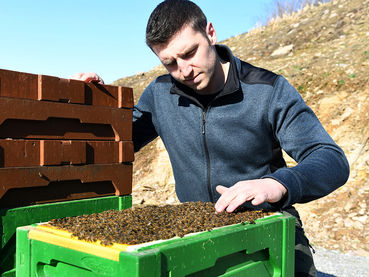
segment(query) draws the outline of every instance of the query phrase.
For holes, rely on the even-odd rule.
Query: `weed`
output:
[[[350,74],[347,76],[350,78],[355,78],[356,76],[356,74],[354,73]]]
[[[299,85],[301,86],[298,86],[297,90],[301,93],[303,93],[305,91],[305,87],[303,85]]]
[[[369,59],[369,51],[364,51],[364,55],[366,56],[366,59]]]

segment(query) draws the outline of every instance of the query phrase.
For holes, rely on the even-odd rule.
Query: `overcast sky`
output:
[[[150,70],[159,64],[159,60],[145,44],[145,30],[147,21],[151,11],[162,1],[150,0],[135,1],[117,0],[107,0],[103,1],[93,0],[0,0],[0,68],[31,73],[49,75],[67,78],[71,75],[78,72],[96,72],[108,83],[123,77]],[[195,0],[215,27],[219,41],[248,31],[264,20],[270,12],[273,0]]]

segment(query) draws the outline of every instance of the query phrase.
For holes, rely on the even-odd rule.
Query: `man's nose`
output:
[[[190,77],[190,76],[192,73],[193,69],[191,65],[188,61],[184,60],[181,60],[179,63],[179,67],[180,71],[184,78]]]

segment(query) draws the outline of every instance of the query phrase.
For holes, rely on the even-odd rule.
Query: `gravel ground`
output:
[[[315,248],[316,252],[314,255],[314,260],[316,267],[318,271],[317,277],[368,277],[369,275],[369,258],[349,253],[342,253],[338,251],[330,250],[326,250],[322,248]]]

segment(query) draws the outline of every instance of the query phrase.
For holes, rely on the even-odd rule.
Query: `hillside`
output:
[[[369,255],[369,102],[369,0],[335,0],[316,7],[307,7],[293,15],[275,19],[267,25],[221,42],[229,46],[235,55],[248,62],[283,75],[296,87],[310,107],[314,110],[324,126],[339,145],[344,149],[351,166],[351,174],[347,184],[328,196],[304,205],[296,205],[301,214],[308,235],[313,245],[344,251],[353,251],[360,255]],[[174,183],[168,158],[161,140],[155,140],[136,155],[134,178],[134,204],[163,203],[173,203],[177,201],[174,190]],[[166,73],[161,65],[150,71],[118,80],[114,83],[133,87],[136,101],[146,85],[159,74]],[[286,156],[289,166],[293,166],[295,162]]]

